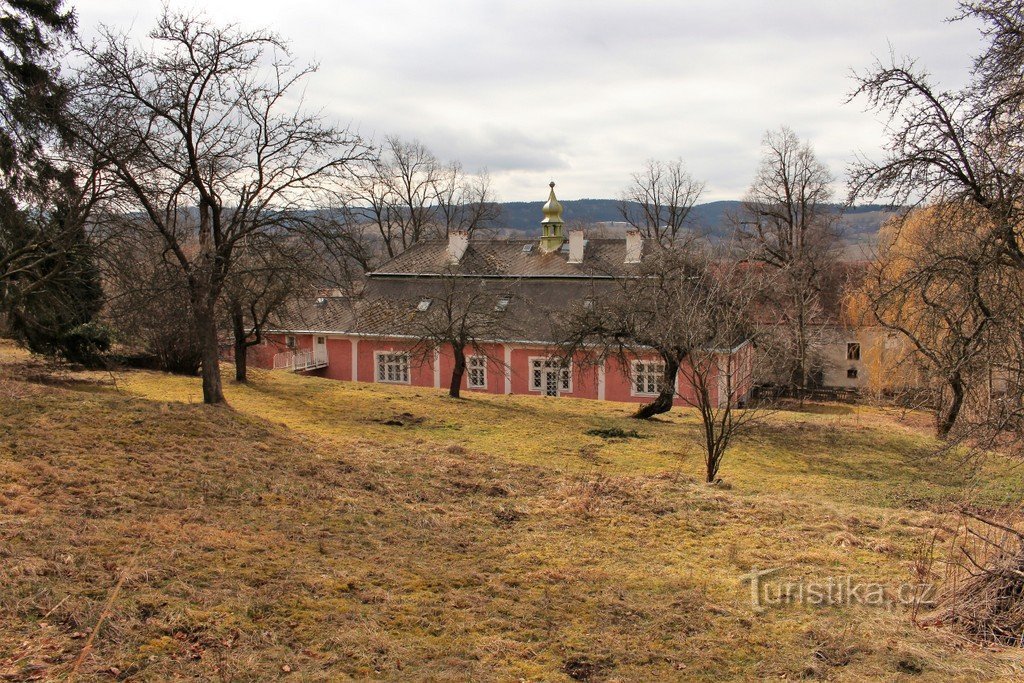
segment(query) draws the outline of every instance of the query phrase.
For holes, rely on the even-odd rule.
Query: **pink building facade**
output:
[[[466,349],[468,367],[462,378],[461,390],[473,392],[567,397],[633,403],[648,403],[658,394],[663,365],[656,355],[640,355],[626,363],[615,357],[600,362],[579,353],[566,365],[561,362],[557,349],[540,345],[495,342],[479,344],[479,349]],[[250,348],[249,362],[252,366],[271,369],[276,357],[280,368],[289,357],[308,354],[320,359],[307,369],[281,368],[330,379],[440,389],[448,389],[452,378],[455,361],[449,348],[426,353],[416,350],[413,341],[396,338],[296,332],[271,334],[263,344]],[[744,401],[752,387],[753,345],[744,341],[735,348],[717,351],[706,356],[713,365],[708,375],[712,402]],[[694,387],[688,382],[689,370],[684,366],[677,375],[676,388],[680,405],[694,404],[696,398]]]
[[[463,231],[450,234],[447,240],[422,240],[366,276],[357,296],[332,296],[327,293],[283,316],[262,345],[250,349],[249,361],[253,366],[300,372],[332,379],[442,389],[450,386],[454,362],[450,347],[429,348],[415,332],[436,313],[443,313],[454,292],[471,292],[476,310],[486,310],[494,328],[504,334],[476,340],[476,349],[465,349],[468,360],[461,389],[488,393],[568,397],[636,403],[649,402],[662,390],[664,364],[656,354],[638,350],[634,357],[599,360],[582,351],[566,361],[554,342],[561,337],[557,321],[571,311],[597,310],[604,297],[621,296],[620,280],[644,276],[638,266],[660,246],[632,231],[623,239],[586,239],[581,229],[564,238],[561,210],[552,182],[539,240],[473,239]],[[701,364],[700,377],[713,403],[743,402],[752,388],[753,345],[742,340],[729,349],[703,349],[694,354]],[[675,388],[681,404],[695,404],[696,391],[691,369],[684,365],[678,374]]]

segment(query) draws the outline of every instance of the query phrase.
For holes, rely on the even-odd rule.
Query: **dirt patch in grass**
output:
[[[426,421],[426,417],[416,416],[408,412],[404,412],[388,418],[382,419],[377,421],[386,426],[394,426],[398,427],[407,426],[414,426],[422,424]]]
[[[609,657],[600,657],[596,658],[586,655],[577,655],[566,660],[563,666],[564,672],[572,679],[576,681],[587,682],[604,680],[608,671],[613,667],[614,661]]]

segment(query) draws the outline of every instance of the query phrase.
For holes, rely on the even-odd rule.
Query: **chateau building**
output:
[[[565,231],[561,207],[552,186],[544,208],[539,239],[472,239],[465,233],[455,232],[445,240],[423,240],[368,274],[358,297],[321,297],[280,319],[263,345],[251,349],[253,365],[296,371],[341,380],[440,388],[448,386],[455,361],[449,349],[442,347],[424,354],[414,331],[416,316],[427,315],[454,278],[465,278],[495,315],[509,320],[503,332],[466,348],[467,364],[462,389],[499,394],[526,394],[573,397],[626,402],[648,402],[660,392],[664,366],[656,354],[639,353],[625,362],[615,357],[597,363],[583,351],[564,361],[556,346],[555,319],[571,307],[584,305],[603,292],[613,293],[617,279],[630,277],[657,245],[633,230],[623,239],[586,239],[582,230]],[[742,400],[750,390],[753,347],[747,340],[731,349],[714,350],[736,376],[722,379],[714,386],[733,387],[730,393],[721,388],[715,400]],[[684,400],[692,394],[690,386],[676,387]]]

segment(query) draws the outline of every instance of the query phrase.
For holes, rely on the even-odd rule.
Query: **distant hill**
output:
[[[691,228],[697,232],[721,238],[731,234],[734,228],[730,217],[738,215],[742,202],[734,200],[722,200],[696,205],[690,214]],[[863,243],[872,241],[882,223],[894,213],[890,207],[879,205],[864,205],[850,208],[845,211],[842,223],[844,235],[849,242]],[[562,200],[564,218],[568,224],[616,223],[622,221],[617,199],[581,199],[577,200]],[[540,226],[542,201],[528,202],[505,202],[501,204],[503,212],[501,225],[510,232],[535,232]]]

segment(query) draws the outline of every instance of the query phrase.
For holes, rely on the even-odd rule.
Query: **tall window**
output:
[[[409,383],[409,353],[383,352],[376,353],[376,374],[377,382],[388,383]]]
[[[662,387],[665,368],[665,363],[662,361],[633,361],[633,393],[639,395],[655,395],[659,393]]]
[[[860,344],[857,342],[851,342],[847,344],[847,359],[857,361],[855,360],[860,360]]]
[[[486,356],[471,356],[467,358],[467,368],[468,372],[467,383],[468,387],[472,389],[483,389],[487,387],[486,374]]]

